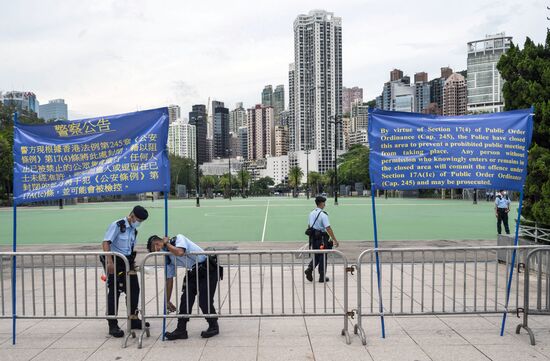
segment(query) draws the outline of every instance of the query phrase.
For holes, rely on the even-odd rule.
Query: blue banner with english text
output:
[[[533,115],[531,109],[517,110],[497,113],[456,116],[441,116],[374,109],[369,114],[370,176],[375,188],[391,190],[405,190],[435,188],[475,188],[521,190],[525,181],[527,165],[527,156],[533,132]]]

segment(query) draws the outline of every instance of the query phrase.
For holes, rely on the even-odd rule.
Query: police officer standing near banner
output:
[[[314,250],[323,249],[331,249],[340,246],[331,228],[328,215],[324,210],[326,202],[326,198],[322,196],[318,196],[315,198],[316,208],[309,214],[308,225],[308,230],[311,230],[309,237],[309,248]],[[318,265],[319,278],[319,282],[328,282],[329,278],[325,277],[326,255],[322,254],[315,254],[313,258],[310,262],[305,272],[306,279],[311,282],[313,281],[313,271]]]
[[[216,315],[214,304],[214,296],[218,282],[218,271],[219,279],[223,279],[223,268],[218,266],[216,257],[201,255],[193,255],[188,253],[199,252],[204,250],[182,234],[178,235],[172,238],[165,237],[162,239],[156,235],[149,237],[147,247],[150,252],[167,251],[174,255],[166,257],[167,271],[166,297],[168,310],[173,306],[170,300],[173,283],[173,279],[176,275],[176,266],[184,267],[187,271],[182,287],[179,314],[191,314],[197,293],[199,297],[199,307],[204,315]],[[189,338],[186,327],[189,317],[179,317],[177,327],[174,331],[165,333],[165,337],[169,340],[184,339]],[[201,332],[201,337],[209,338],[219,334],[218,317],[207,317],[208,329]]]
[[[104,252],[117,252],[123,254],[128,260],[131,272],[129,277],[131,294],[125,297],[130,297],[131,313],[135,318],[131,320],[131,329],[142,329],[141,321],[137,317],[137,309],[140,289],[139,288],[138,278],[135,272],[135,254],[134,247],[136,243],[138,233],[137,229],[148,217],[148,211],[143,207],[138,205],[134,207],[132,211],[128,216],[111,223],[105,234],[102,246]],[[115,315],[115,301],[118,311],[118,306],[120,294],[126,291],[126,282],[124,261],[120,259],[116,259],[116,271],[115,268],[115,261],[113,256],[109,255],[100,257],[108,276],[107,281],[108,292],[107,301],[107,315]],[[109,334],[115,337],[124,337],[124,332],[119,328],[117,319],[108,319]],[[116,273],[116,283],[115,280],[115,271]]]
[[[495,215],[497,219],[497,231],[500,235],[502,230],[501,227],[501,223],[504,223],[504,226],[506,234],[510,234],[509,226],[508,221],[508,214],[510,210],[510,204],[511,202],[506,192],[501,189],[497,194],[495,198]]]

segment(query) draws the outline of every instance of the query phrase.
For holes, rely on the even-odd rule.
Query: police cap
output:
[[[318,196],[315,198],[315,202],[317,205],[321,203],[326,202],[326,198],[322,196]]]
[[[138,218],[143,221],[147,219],[148,218],[148,214],[147,210],[143,207],[139,205],[134,207],[132,213]]]

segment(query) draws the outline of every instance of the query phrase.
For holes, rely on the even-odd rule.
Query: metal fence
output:
[[[522,224],[519,229],[519,236],[522,237],[533,240],[536,243],[550,243],[550,229],[542,228],[537,225],[533,226],[524,225]]]
[[[377,251],[370,249],[361,253],[357,261],[357,323],[353,331],[361,337],[363,344],[367,344],[363,324],[363,317],[380,316],[384,330],[383,317],[395,315],[481,314],[505,312],[507,286],[513,250],[518,249],[514,267],[519,271],[514,273],[508,311],[522,309],[524,284],[518,274],[523,269],[516,266],[526,264],[528,252],[541,246],[505,247],[463,247],[441,248],[382,248]],[[380,261],[380,275],[376,273],[376,257],[377,253]],[[537,297],[537,293],[527,289],[526,297]],[[380,277],[381,286],[378,290],[377,277]]]
[[[533,329],[529,327],[528,320],[529,315],[550,315],[550,249],[546,248],[538,249],[530,251],[524,263],[525,270],[524,277],[524,296],[523,317],[522,323],[517,326],[516,333],[519,334],[522,328],[527,331],[532,345],[535,345],[535,337]],[[535,296],[531,298],[532,293],[531,289],[532,285],[535,290]]]
[[[107,300],[107,282],[102,280],[104,270],[99,260],[99,256],[113,255],[115,270],[117,263],[122,262],[125,270],[124,275],[114,275],[115,285],[118,277],[126,277],[126,294],[129,294],[129,268],[128,260],[121,254],[114,252],[0,252],[0,301],[1,307],[0,318],[31,319],[129,319],[130,297],[126,297],[127,303],[118,310],[115,302],[115,315],[108,316],[106,308]],[[127,322],[127,329],[126,336],[123,341],[123,347],[126,346],[128,338],[132,335],[130,322]],[[16,294],[12,294],[12,279],[16,281]]]
[[[206,263],[206,279],[213,271],[218,281],[217,288],[212,296],[217,314],[201,314],[197,301],[189,313],[182,315],[190,318],[213,317],[281,317],[304,316],[343,316],[343,327],[341,334],[346,337],[347,344],[351,342],[348,330],[348,322],[350,314],[348,310],[348,263],[343,254],[335,250],[293,250],[287,251],[267,250],[265,251],[208,251],[192,254],[197,255],[217,256],[217,266]],[[164,291],[166,283],[165,257],[168,256],[175,264],[175,257],[165,252],[149,253],[141,263],[141,312],[144,320],[153,319],[176,318],[182,314],[173,313],[166,314],[167,302]],[[305,258],[297,259],[296,254],[326,254],[327,258],[326,276],[331,280],[320,284],[316,279],[312,282],[307,281],[304,272],[310,259]],[[173,281],[172,301],[179,311],[181,289],[188,290],[191,280],[186,276],[187,270],[179,269]],[[149,329],[145,328],[138,339],[138,347],[142,346],[144,335],[149,336]],[[219,267],[223,268],[223,280],[219,276]],[[190,276],[199,278],[198,272]],[[211,290],[207,288],[208,300]]]

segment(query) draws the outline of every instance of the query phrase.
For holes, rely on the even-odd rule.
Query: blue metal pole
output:
[[[377,222],[376,218],[375,195],[375,187],[374,183],[371,183],[371,192],[372,208],[374,231],[374,235],[375,255],[376,259],[377,281],[378,285],[379,305],[379,309],[381,321],[382,338],[385,338],[385,326],[383,308],[383,302],[381,290],[381,283],[380,264],[378,250]]]
[[[513,251],[512,258],[510,266],[510,271],[508,280],[507,285],[507,292],[506,299],[501,327],[500,336],[503,336],[504,334],[505,327],[508,309],[510,294],[513,275],[516,256],[518,243],[519,230],[523,199],[524,194],[523,187],[520,193],[520,195],[518,214],[516,225],[515,235],[514,246],[515,247]]]
[[[12,258],[12,345],[15,345],[16,341],[16,277],[16,257],[15,254]],[[13,211],[13,238],[12,251],[16,253],[17,247],[17,208],[15,200],[15,166],[14,164],[13,175],[12,191]],[[14,126],[14,130],[16,125],[18,117],[18,113],[16,111],[13,116]],[[15,144],[13,149],[15,151]]]
[[[169,236],[168,235],[168,198],[169,186],[168,186],[164,193],[164,197],[165,219],[165,237]],[[162,328],[162,341],[166,340],[165,339],[166,325],[166,307],[167,301],[166,288],[164,291],[164,301],[165,299],[163,312],[164,314]],[[165,277],[166,279],[167,267],[166,262],[165,264]]]

